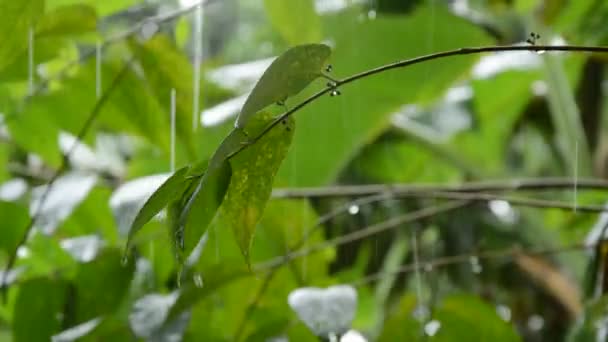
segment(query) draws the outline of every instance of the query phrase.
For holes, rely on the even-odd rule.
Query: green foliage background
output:
[[[607,45],[608,4],[600,0],[341,1],[319,0],[223,0],[205,4],[202,36],[196,34],[195,11],[188,11],[164,21],[162,16],[184,7],[176,1],[0,0],[0,261],[3,266],[17,253],[5,302],[0,308],[0,341],[105,341],[168,340],[172,337],[188,341],[267,341],[281,336],[292,341],[316,340],[287,305],[287,295],[297,287],[356,283],[359,305],[352,327],[372,341],[595,341],[606,318],[603,277],[605,250],[580,248],[592,228],[603,224],[598,215],[569,210],[515,207],[504,201],[481,202],[404,224],[364,239],[336,245],[333,239],[404,214],[443,202],[427,198],[391,198],[355,206],[355,195],[307,198],[282,198],[272,189],[370,184],[452,184],[493,179],[567,177],[607,178],[606,54],[512,52],[444,58],[375,75],[340,87],[341,96],[323,96],[303,108],[249,147],[246,143],[285,110],[275,104],[258,113],[246,133],[232,130],[238,109],[271,58],[298,44],[323,43],[331,46],[331,76],[338,79],[398,60],[464,47],[523,43],[533,31],[541,34],[538,44]],[[434,261],[461,255],[463,260],[439,267],[423,267],[421,274],[394,271],[417,260]],[[302,247],[314,249],[325,242],[324,248],[281,264],[269,274],[263,263]],[[176,90],[176,169],[171,179],[170,90]],[[606,191],[578,189],[576,203],[603,205]],[[326,86],[321,78],[284,104],[290,109]],[[543,199],[573,202],[572,189],[525,193]],[[503,251],[516,245],[523,252],[491,257],[467,258],[478,251]],[[41,212],[26,244],[15,251],[33,213]],[[74,150],[74,138],[99,106],[92,125]],[[194,99],[199,97],[202,119],[193,130]],[[60,172],[40,210],[40,198],[54,173]],[[202,68],[199,95],[194,89],[196,63]],[[203,46],[202,58],[196,61],[194,52],[197,38]],[[101,68],[101,98],[96,94],[97,66]],[[525,251],[551,248],[554,252],[539,256]],[[441,323],[435,334],[424,328],[432,321]],[[102,51],[98,66],[95,46],[102,41]],[[187,220],[183,216],[190,198],[193,204]],[[34,74],[28,73],[31,54]],[[329,220],[324,214],[338,210]],[[187,258],[192,250],[201,256]]]

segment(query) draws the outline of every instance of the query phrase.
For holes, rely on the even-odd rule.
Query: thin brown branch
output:
[[[520,46],[498,46],[472,47],[462,48],[440,52],[391,63],[358,73],[339,80],[333,85],[327,87],[312,95],[278,117],[266,127],[263,131],[243,145],[237,150],[227,157],[231,158],[256,142],[278,124],[317,99],[333,90],[349,83],[394,69],[402,68],[428,61],[457,56],[462,55],[467,55],[491,52],[519,51],[542,52],[552,51],[575,52],[608,53],[608,47],[594,46],[581,46],[565,45],[561,46],[541,45],[524,45]]]
[[[351,283],[354,286],[361,286],[377,280],[383,277],[413,272],[417,270],[433,270],[451,265],[469,262],[473,257],[482,260],[504,258],[513,258],[523,253],[529,255],[552,255],[562,253],[588,250],[594,248],[594,245],[588,245],[581,243],[575,244],[557,247],[545,248],[524,249],[520,246],[516,246],[497,250],[489,250],[435,258],[427,261],[422,261],[416,264],[412,263],[403,266],[391,272],[379,272],[359,279]]]
[[[444,213],[467,206],[472,202],[469,201],[453,201],[439,205],[425,208],[391,218],[376,224],[371,225],[361,229],[309,247],[296,250],[284,256],[281,256],[258,264],[254,266],[254,271],[261,271],[278,268],[291,260],[302,257],[333,247],[363,239],[397,227],[401,225],[432,217]]]
[[[78,145],[83,139],[99,115],[103,107],[108,100],[113,91],[128,72],[131,61],[128,60],[96,103],[77,135],[73,144],[67,152],[63,155],[60,167],[57,169],[48,182],[45,189],[40,198],[37,210],[32,214],[23,234],[15,248],[8,257],[8,261],[0,281],[0,288],[2,292],[3,299],[6,300],[6,293],[9,285],[5,279],[16,262],[18,249],[26,243],[31,232],[38,220],[45,203],[55,183],[61,174],[68,168],[69,162],[69,156],[74,152]]]
[[[337,198],[342,197],[357,197],[383,193],[389,196],[398,197],[402,194],[433,192],[486,192],[519,191],[539,191],[566,190],[573,189],[575,185],[579,190],[608,190],[608,181],[601,179],[586,178],[574,180],[570,178],[555,177],[556,178],[537,178],[485,181],[473,182],[458,184],[382,184],[348,185],[302,188],[281,188],[273,190],[272,197],[278,199],[284,198],[295,199]]]

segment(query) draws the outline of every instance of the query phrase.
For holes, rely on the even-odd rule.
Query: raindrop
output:
[[[529,317],[527,324],[529,329],[533,331],[539,331],[543,328],[544,324],[544,318],[539,315],[533,315]]]
[[[327,73],[331,73],[333,69],[333,66],[330,64],[328,64],[325,69],[325,70]]]
[[[438,332],[441,327],[441,323],[437,320],[432,320],[425,324],[424,329],[425,334],[431,337],[432,337]]]
[[[332,97],[341,95],[341,92],[339,90],[335,89],[334,89],[330,92],[330,96],[332,96]]]
[[[511,319],[511,311],[509,307],[504,305],[499,305],[496,307],[496,311],[499,316],[506,322],[509,322]]]
[[[33,94],[34,90],[34,35],[34,31],[32,27],[30,27],[28,33],[28,88],[29,94]]]
[[[537,50],[536,53],[540,55],[544,54],[546,51],[547,50]]]
[[[96,45],[96,50],[95,73],[95,89],[96,99],[99,99],[101,97],[102,81],[101,69],[102,65],[102,45],[101,41],[97,40]]]
[[[349,214],[354,215],[358,214],[360,210],[359,206],[357,205],[351,205],[348,209]]]
[[[374,10],[369,10],[371,11],[368,11],[367,15],[368,19],[373,20],[376,18],[377,14],[378,13]]]
[[[128,265],[129,260],[129,252],[127,251],[126,250],[121,259],[121,264],[123,267]]]
[[[427,306],[423,305],[417,305],[412,314],[412,315],[417,321],[422,322],[426,321],[430,315],[430,312]]]
[[[198,288],[202,288],[204,284],[203,281],[202,275],[198,272],[193,275],[193,281],[196,287]]]
[[[335,88],[337,86],[336,82],[330,81],[328,82],[327,82],[326,86],[331,88]]]
[[[146,21],[141,27],[141,35],[144,40],[148,40],[149,39],[157,33],[159,29],[159,25],[156,22],[152,21]]]
[[[471,265],[472,272],[476,274],[478,274],[482,272],[483,268],[481,265],[477,256],[471,256],[469,260]]]

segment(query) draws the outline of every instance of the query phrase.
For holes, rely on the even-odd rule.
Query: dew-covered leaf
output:
[[[267,202],[271,194],[274,178],[282,161],[286,156],[294,134],[295,126],[295,121],[290,117],[283,123],[277,125],[254,144],[248,147],[230,159],[230,163],[232,167],[232,178],[221,209],[223,222],[232,229],[238,244],[245,259],[249,264],[249,253],[256,226],[262,215]],[[261,132],[273,119],[269,114],[259,113],[250,124],[252,132]]]
[[[0,70],[11,64],[20,54],[24,50],[27,48],[28,40],[28,33],[35,23],[39,15],[43,13],[44,4],[44,0],[12,1],[14,0],[0,0],[0,12],[2,16],[2,20],[0,20]]]
[[[36,26],[36,37],[52,35],[58,35],[81,34],[85,32],[90,32],[95,30],[97,25],[97,17],[95,8],[84,4],[76,4],[59,7],[47,13],[41,17]]]
[[[177,171],[162,184],[146,201],[142,208],[140,209],[132,223],[129,231],[127,245],[127,252],[131,245],[136,234],[142,227],[178,196],[182,194],[190,182],[185,176],[189,170],[189,167],[184,167]]]
[[[242,108],[236,122],[236,127],[244,128],[254,115],[265,108],[278,102],[284,101],[289,97],[296,95],[309,85],[313,81],[320,76],[322,69],[331,53],[331,49],[327,46],[322,44],[308,44],[296,46],[288,50],[274,60],[256,84]]]
[[[274,27],[279,31],[286,41],[293,45],[318,42],[322,37],[320,20],[315,10],[315,5],[313,0],[292,0],[288,1],[282,0],[265,0],[264,2],[267,14]]]

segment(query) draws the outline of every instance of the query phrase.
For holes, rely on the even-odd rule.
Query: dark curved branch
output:
[[[608,47],[592,46],[581,46],[565,45],[561,46],[533,45],[523,45],[521,46],[498,46],[472,47],[462,48],[440,52],[405,60],[395,62],[381,66],[355,74],[339,80],[333,86],[325,88],[311,96],[278,117],[272,122],[260,133],[230,155],[227,158],[231,158],[256,142],[278,124],[317,99],[337,88],[355,81],[391,70],[405,67],[433,60],[462,55],[467,55],[491,52],[520,51],[541,52],[553,51],[574,52],[608,53]]]

